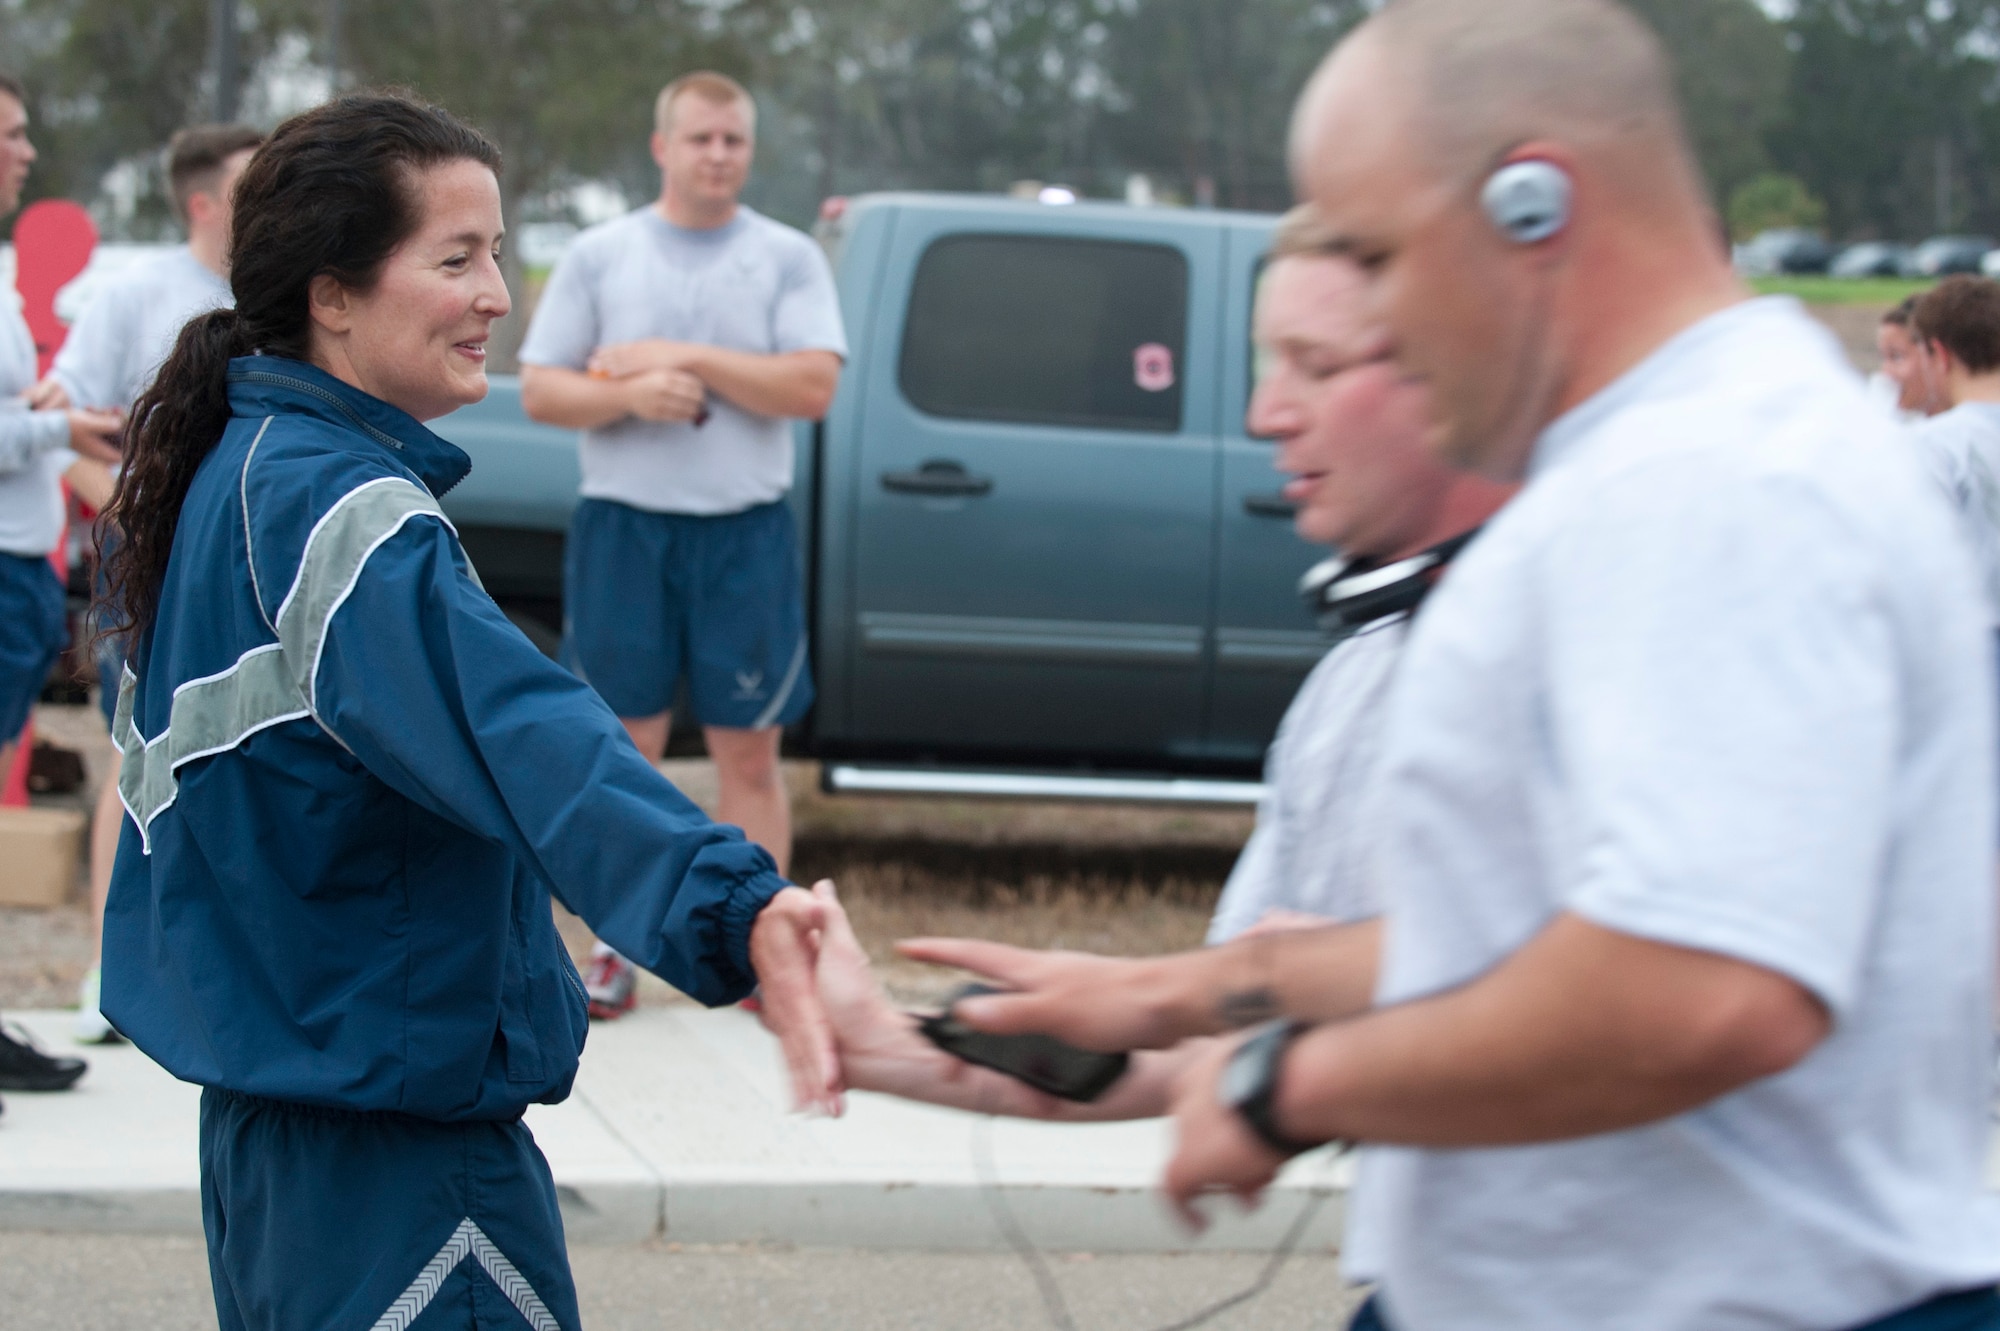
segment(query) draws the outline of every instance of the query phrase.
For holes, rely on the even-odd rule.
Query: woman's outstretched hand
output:
[[[832,1027],[817,987],[816,968],[827,923],[826,906],[811,892],[790,886],[772,898],[754,920],[750,940],[750,958],[759,982],[760,1006],[764,1023],[779,1039],[791,1078],[796,1109],[838,1116],[843,1110],[843,1079]]]
[[[1047,1118],[1063,1114],[1061,1102],[1010,1076],[962,1061],[944,1052],[920,1033],[916,1018],[896,1008],[873,971],[829,880],[815,884],[812,892],[827,912],[817,955],[819,995],[831,1022],[846,1085],[851,1089],[876,1091],[972,1111],[1020,1117]]]

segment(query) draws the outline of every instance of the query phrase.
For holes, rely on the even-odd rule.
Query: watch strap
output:
[[[1234,1059],[1255,1060],[1255,1079],[1248,1091],[1231,1106],[1258,1139],[1275,1152],[1288,1158],[1310,1151],[1324,1143],[1299,1141],[1286,1135],[1278,1128],[1275,1118],[1275,1101],[1279,1074],[1285,1053],[1293,1042],[1310,1027],[1304,1022],[1279,1020],[1252,1035],[1235,1051]]]

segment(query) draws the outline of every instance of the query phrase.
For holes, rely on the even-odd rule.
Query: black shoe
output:
[[[68,1089],[87,1071],[87,1063],[80,1058],[50,1056],[39,1049],[25,1030],[12,1022],[0,1030],[0,1089],[26,1091],[52,1091]]]

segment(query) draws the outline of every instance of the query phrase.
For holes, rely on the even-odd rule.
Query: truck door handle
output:
[[[1254,516],[1290,519],[1296,515],[1297,505],[1280,494],[1246,495],[1242,502],[1245,513]]]
[[[880,478],[883,488],[891,492],[935,497],[980,496],[988,494],[993,488],[992,477],[969,474],[960,462],[943,459],[925,460],[915,471],[885,471]]]

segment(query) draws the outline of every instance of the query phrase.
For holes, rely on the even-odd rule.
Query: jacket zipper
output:
[[[247,371],[238,376],[241,380],[288,388],[306,393],[321,400],[344,415],[358,428],[373,438],[398,451],[404,451],[406,447],[404,443],[362,419],[352,407],[335,394],[317,385],[264,371]]]

